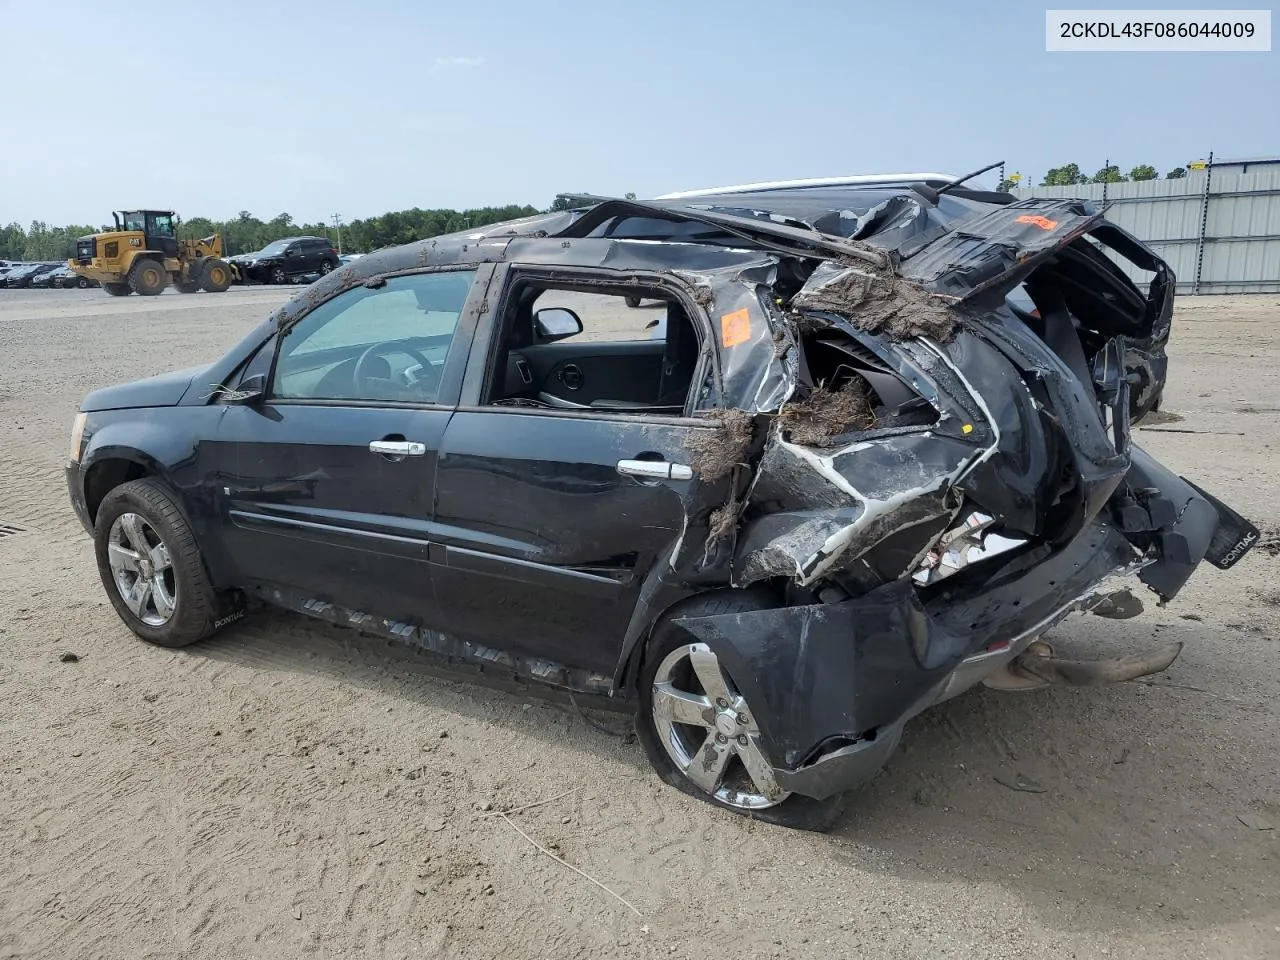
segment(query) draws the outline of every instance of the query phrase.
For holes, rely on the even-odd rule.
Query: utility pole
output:
[[[337,244],[338,254],[342,255],[341,230],[341,216],[338,212],[331,215],[337,232]]]

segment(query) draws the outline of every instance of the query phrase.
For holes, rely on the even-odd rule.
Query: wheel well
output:
[[[690,607],[696,608],[717,607],[719,601],[726,601],[726,609],[713,612],[729,612],[728,608],[735,600],[740,603],[744,598],[761,609],[786,605],[785,588],[781,582],[765,581],[745,588],[717,587],[697,592],[674,601],[653,617],[630,651],[622,676],[620,687],[629,697],[635,693],[636,685],[655,631],[668,620],[677,619]]]
[[[87,473],[85,481],[85,500],[90,520],[95,521],[98,507],[109,492],[116,487],[128,482],[153,475],[151,471],[142,465],[135,462],[121,459],[109,459],[94,464]]]

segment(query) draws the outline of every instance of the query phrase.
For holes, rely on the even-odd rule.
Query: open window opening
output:
[[[482,404],[601,413],[681,416],[687,411],[700,356],[700,333],[683,302],[668,290],[634,285],[586,285],[528,279],[519,282],[507,299]]]

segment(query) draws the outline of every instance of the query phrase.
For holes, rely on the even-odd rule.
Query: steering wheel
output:
[[[370,381],[375,379],[394,383],[398,386],[418,391],[423,399],[435,399],[438,393],[441,375],[420,351],[399,341],[384,341],[370,346],[359,356],[353,371],[353,379],[357,394],[366,395],[377,392],[371,388]],[[410,384],[371,375],[370,369],[372,360],[390,353],[402,353],[414,359],[429,376]]]

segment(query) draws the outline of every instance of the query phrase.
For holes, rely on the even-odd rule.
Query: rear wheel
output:
[[[760,733],[755,714],[710,646],[692,640],[668,619],[654,629],[640,672],[637,734],[649,760],[664,781],[690,795],[740,814],[790,828],[818,831],[829,829],[845,805],[843,793],[821,801],[785,791],[777,782],[760,742]],[[775,604],[768,597],[745,591],[728,591],[693,600],[676,613],[682,618],[764,610]]]
[[[132,293],[132,287],[127,283],[122,283],[105,282],[101,285],[111,296],[126,296]]]
[[[169,490],[156,479],[146,478],[125,483],[106,494],[95,519],[95,552],[101,579],[114,608],[129,628],[143,640],[166,647],[183,647],[213,633],[217,604],[193,532]]]
[[[627,307],[634,308],[638,308],[641,304],[642,298],[638,296],[626,296],[624,299]]]
[[[215,293],[225,292],[231,284],[231,270],[228,264],[218,259],[209,259],[203,264],[199,284],[206,292]]]
[[[163,290],[167,282],[167,274],[160,262],[148,257],[143,257],[135,263],[130,273],[129,281],[133,290],[140,295],[145,296],[159,295]]]
[[[76,287],[80,289],[87,289],[89,286],[89,280],[84,277],[78,277],[76,283]]]
[[[319,271],[322,276],[326,275],[336,268],[336,262],[328,260],[323,260],[320,265]]]

